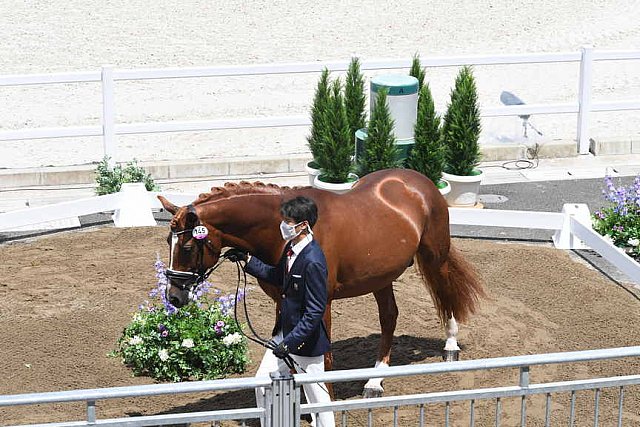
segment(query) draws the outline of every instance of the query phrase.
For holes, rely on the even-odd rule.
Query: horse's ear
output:
[[[164,208],[164,209],[173,215],[179,210],[179,207],[173,204],[161,195],[157,196]]]

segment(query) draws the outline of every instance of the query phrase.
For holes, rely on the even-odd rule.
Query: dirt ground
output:
[[[133,377],[119,359],[107,357],[131,315],[155,283],[153,264],[157,252],[167,258],[166,229],[160,227],[129,229],[104,228],[66,233],[0,246],[0,306],[0,395],[154,383],[147,377]],[[455,240],[455,244],[480,271],[491,297],[483,302],[481,312],[460,328],[462,359],[469,359],[638,345],[640,341],[640,303],[637,297],[576,260],[572,255],[550,247],[474,240]],[[393,350],[393,365],[440,362],[444,336],[428,294],[412,267],[394,284],[400,312]],[[377,312],[373,295],[334,302],[333,352],[337,369],[369,367],[374,364],[379,334]],[[245,391],[98,402],[98,418],[253,406],[253,392]],[[385,382],[386,396],[451,389],[518,385],[518,370],[493,371],[393,379]],[[640,373],[640,359],[531,368],[531,383]],[[84,419],[84,405],[69,404],[0,408],[0,425],[65,421]],[[252,322],[266,335],[273,320],[272,306],[258,287],[248,295]],[[625,426],[640,426],[640,395],[638,387],[625,390],[624,404]],[[615,425],[618,390],[604,390],[600,398],[600,425]],[[578,392],[576,425],[593,425],[593,392]],[[527,399],[528,426],[544,425],[545,397]],[[235,287],[236,269],[229,262],[210,279],[223,291]],[[476,426],[494,425],[495,401],[475,403]],[[567,423],[569,411],[569,396],[553,397],[552,412],[553,425]],[[519,425],[519,399],[503,400],[502,425]],[[336,398],[349,399],[360,396],[363,382],[336,384]],[[452,406],[453,425],[469,425],[469,404]],[[443,425],[444,407],[434,405],[426,407],[427,425]],[[417,407],[399,409],[399,425],[417,425]],[[251,346],[252,362],[244,376],[253,376],[263,351],[256,346]],[[375,425],[390,425],[392,414],[374,410]],[[353,412],[348,425],[366,425],[366,413]]]

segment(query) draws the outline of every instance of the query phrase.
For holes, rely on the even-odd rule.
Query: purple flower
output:
[[[166,338],[169,334],[170,333],[166,330],[164,330],[161,332],[161,336]]]

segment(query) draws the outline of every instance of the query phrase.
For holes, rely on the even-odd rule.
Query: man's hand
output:
[[[242,250],[235,248],[231,248],[226,251],[222,256],[226,258],[233,262],[243,261],[247,263],[248,253]]]
[[[280,359],[284,359],[288,357],[289,355],[289,351],[286,345],[285,345],[283,341],[276,345],[276,343],[272,340],[268,343],[272,345],[271,346],[273,354]]]

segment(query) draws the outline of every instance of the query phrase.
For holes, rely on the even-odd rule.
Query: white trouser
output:
[[[262,376],[269,376],[270,373],[275,372],[288,373],[289,369],[284,362],[284,361],[274,356],[272,351],[267,349],[255,377]],[[296,371],[300,373],[300,366],[305,372],[312,373],[317,373],[324,372],[324,356],[308,357],[303,356],[291,355],[296,363]],[[331,401],[326,385],[322,383],[303,384],[303,389],[308,403],[323,403]],[[335,427],[334,417],[332,412],[324,412],[317,414],[312,414],[312,426],[317,427]],[[265,392],[263,387],[255,389],[257,405],[259,407],[265,407]],[[278,335],[275,339],[278,342],[282,340],[282,335]]]

